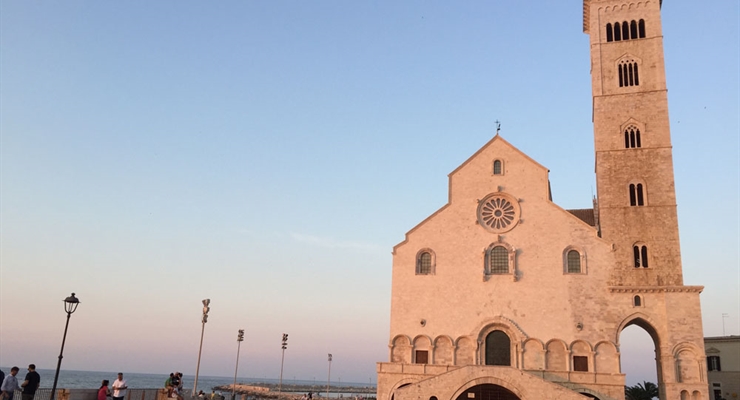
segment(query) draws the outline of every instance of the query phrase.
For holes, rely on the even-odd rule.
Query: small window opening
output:
[[[494,175],[498,175],[502,174],[502,164],[500,160],[495,160],[493,166],[493,171]]]
[[[637,268],[648,268],[647,246],[643,245],[633,245],[634,267]]]
[[[492,274],[505,274],[509,272],[509,256],[508,252],[506,248],[502,246],[495,246],[490,252],[490,268]]]
[[[567,254],[567,269],[568,273],[581,273],[581,257],[579,252],[575,250],[570,250]]]
[[[639,307],[643,304],[642,303],[641,299],[639,295],[635,295],[633,300],[633,304],[635,307]]]
[[[645,21],[642,19],[640,19],[638,24],[639,34],[639,38],[644,38],[646,37],[645,32]]]
[[[432,257],[430,253],[428,252],[423,252],[419,258],[419,262],[418,273],[421,274],[429,274],[431,273],[432,261]]]
[[[629,188],[630,206],[636,206],[637,204],[636,195],[636,191],[635,184],[631,184],[630,183]]]
[[[606,28],[606,38],[607,42],[611,42],[614,40],[613,33],[612,28],[613,30],[611,23],[607,23]]]
[[[573,356],[573,370],[575,371],[588,372],[588,357],[586,356]]]
[[[625,40],[629,40],[629,25],[627,21],[624,21],[622,24],[622,39]]]
[[[642,206],[644,205],[643,186],[642,184],[638,184],[636,185],[637,197],[637,204],[638,206]]]
[[[638,31],[637,22],[633,20],[630,23],[630,38],[633,39],[637,39],[638,37]]]
[[[428,351],[426,350],[416,350],[415,353],[415,363],[418,364],[428,364]]]
[[[614,40],[616,41],[620,41],[621,39],[621,32],[620,23],[618,22],[614,24]]]
[[[708,356],[707,359],[707,367],[708,371],[721,371],[720,358],[719,356]]]

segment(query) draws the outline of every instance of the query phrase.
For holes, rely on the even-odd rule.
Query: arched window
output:
[[[495,160],[493,164],[493,174],[496,175],[500,175],[503,173],[502,164],[501,160]]]
[[[614,24],[614,40],[616,41],[620,41],[622,37],[621,34],[621,29],[619,21]]]
[[[635,295],[633,299],[633,306],[636,307],[641,307],[642,305],[642,300],[640,296],[639,295]]]
[[[622,24],[622,40],[629,40],[629,25],[627,21],[624,21]]]
[[[630,206],[645,206],[643,183],[638,183],[636,184],[630,184],[629,186]]]
[[[634,20],[633,19],[630,23],[630,39],[637,39],[638,37],[638,31],[637,22]]]
[[[640,130],[634,126],[630,126],[625,129],[624,133],[625,141],[625,148],[641,148],[641,137]]]
[[[575,250],[570,250],[567,254],[567,273],[581,273],[581,256],[579,252]]]
[[[630,59],[628,60],[622,60],[618,65],[619,87],[638,86],[639,84],[639,80],[638,65],[636,61]]]
[[[416,266],[416,275],[427,275],[434,274],[435,270],[435,253],[428,249],[425,249],[420,251],[417,255]]]
[[[637,268],[648,268],[648,261],[647,246],[643,245],[633,245],[634,267]]]
[[[507,334],[499,330],[495,330],[487,335],[485,341],[485,365],[511,366],[511,345],[510,340]]]
[[[639,37],[640,38],[644,38],[646,37],[645,32],[645,21],[642,19],[640,19],[638,23]]]
[[[614,40],[612,24],[611,23],[607,23],[606,28],[606,38],[607,42],[611,42]]]
[[[509,253],[507,249],[503,246],[494,246],[489,252],[489,267],[490,265],[489,273],[494,274],[505,274],[509,272]]]

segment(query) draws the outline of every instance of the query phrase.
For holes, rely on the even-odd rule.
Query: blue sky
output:
[[[233,370],[237,329],[247,330],[240,363],[240,377],[277,377],[281,333],[290,333],[284,376],[308,379],[326,374],[326,353],[333,353],[332,376],[346,381],[375,382],[375,362],[388,359],[391,250],[411,228],[447,202],[447,175],[495,135],[495,120],[501,120],[503,137],[549,169],[554,201],[564,208],[589,208],[595,191],[588,36],[582,33],[581,4],[556,2],[323,1],[203,2],[0,2],[0,178],[1,199],[0,365],[36,363],[41,368],[54,368],[65,317],[60,301],[74,291],[83,302],[72,318],[63,366],[71,369],[167,373],[175,369],[194,374],[200,331],[201,298],[213,299],[205,334],[201,375],[229,375]],[[722,335],[723,312],[726,334],[740,334],[739,213],[739,29],[737,1],[721,0],[706,8],[685,0],[663,2],[663,28],[685,284],[706,286],[702,296],[705,336]]]

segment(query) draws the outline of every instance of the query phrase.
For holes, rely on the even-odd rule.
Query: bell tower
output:
[[[683,286],[668,110],[661,21],[661,2],[657,0],[623,2],[619,1],[584,0],[584,30],[590,37],[594,135],[599,223],[602,237],[613,243],[616,261],[609,284],[616,286]]]

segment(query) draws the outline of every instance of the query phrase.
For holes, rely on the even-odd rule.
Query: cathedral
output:
[[[642,328],[653,338],[660,399],[709,400],[700,305],[701,286],[687,286],[683,283],[664,63],[660,0],[632,1],[583,0],[583,31],[590,36],[592,92],[597,194],[591,209],[565,210],[552,202],[547,169],[497,135],[450,174],[448,203],[411,229],[393,251],[391,314],[388,361],[377,363],[378,400],[477,400],[624,399],[625,376],[620,367],[620,332],[632,324]]]

